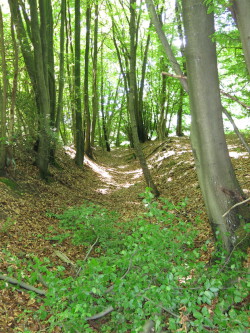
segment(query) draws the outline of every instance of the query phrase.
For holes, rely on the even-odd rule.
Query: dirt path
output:
[[[39,179],[37,168],[33,165],[29,154],[22,153],[17,159],[17,167],[14,173],[10,174],[15,182],[13,187],[0,182],[0,273],[14,276],[18,272],[22,271],[27,274],[25,267],[17,267],[14,263],[10,264],[9,255],[15,256],[24,262],[34,255],[41,259],[47,257],[54,263],[55,267],[62,264],[61,260],[55,255],[55,250],[61,251],[73,261],[84,258],[88,249],[83,246],[76,246],[67,239],[61,243],[52,241],[48,235],[51,225],[57,230],[58,220],[48,216],[48,212],[59,213],[70,207],[80,205],[86,200],[119,212],[121,224],[138,215],[143,209],[142,201],[138,194],[145,192],[145,184],[141,170],[132,150],[123,148],[115,149],[110,153],[96,150],[94,162],[85,157],[85,167],[81,170],[74,165],[72,149],[68,148],[58,154],[57,159],[62,169],[51,168],[51,182],[47,185]],[[157,142],[149,143],[143,147],[152,171],[153,178],[160,191],[162,196],[175,203],[187,197],[188,205],[181,218],[189,225],[200,229],[200,238],[196,241],[201,244],[207,239],[212,237],[198,183],[188,138],[176,138],[167,140],[164,144]],[[29,330],[33,332],[46,331],[46,325],[39,321],[34,321],[33,314],[39,307],[39,303],[32,299],[25,291],[8,288],[3,288],[0,292],[0,333],[11,333]],[[231,154],[236,173],[246,195],[250,195],[250,183],[249,156],[243,152],[236,139],[230,142]],[[27,310],[31,312],[20,319],[20,315]],[[198,220],[204,222],[198,224]]]

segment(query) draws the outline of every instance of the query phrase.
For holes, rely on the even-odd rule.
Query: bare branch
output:
[[[240,202],[239,202],[234,205],[227,211],[221,216],[224,217],[230,212],[230,211],[236,207],[246,203],[249,201],[250,201],[250,197],[245,200]]]

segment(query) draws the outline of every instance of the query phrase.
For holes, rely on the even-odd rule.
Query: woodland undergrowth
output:
[[[125,229],[121,230],[116,222],[120,219],[118,214],[86,201],[83,205],[69,209],[58,215],[47,213],[58,219],[62,234],[50,227],[47,237],[61,243],[67,237],[75,244],[82,244],[88,247],[85,258],[74,263],[64,257],[65,265],[56,266],[47,258],[40,259],[34,255],[24,261],[5,251],[5,258],[11,262],[8,275],[18,274],[18,279],[33,285],[42,282],[46,287],[45,296],[41,298],[41,306],[35,315],[37,319],[49,322],[48,332],[60,331],[69,333],[80,332],[115,332],[119,333],[136,332],[160,332],[246,332],[249,327],[247,301],[250,284],[247,278],[247,270],[243,265],[245,255],[236,248],[228,259],[218,243],[216,260],[211,263],[204,262],[202,254],[207,251],[209,240],[198,249],[195,244],[199,235],[197,224],[202,223],[198,218],[191,225],[183,221],[179,214],[188,204],[188,198],[175,205],[163,198],[155,200],[149,188],[141,195],[145,208],[144,214],[128,222]],[[72,264],[71,274],[66,273],[65,264]],[[38,297],[35,292],[30,292],[34,298]],[[0,287],[5,288],[4,282]]]

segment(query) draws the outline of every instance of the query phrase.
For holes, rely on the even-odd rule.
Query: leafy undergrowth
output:
[[[149,326],[154,322],[155,332],[246,332],[249,324],[247,320],[247,290],[246,269],[240,265],[242,254],[235,250],[229,263],[222,255],[217,262],[209,263],[215,247],[212,238],[195,173],[189,142],[186,138],[172,138],[163,143],[153,142],[144,146],[144,151],[152,168],[154,178],[162,194],[160,201],[153,201],[149,190],[144,192],[145,187],[137,161],[132,159],[134,153],[129,149],[114,150],[110,155],[96,150],[96,161],[86,160],[84,170],[78,169],[71,158],[62,151],[57,156],[61,169],[51,168],[52,177],[49,184],[42,183],[28,153],[17,158],[17,167],[10,175],[18,186],[18,191],[10,187],[8,182],[0,182],[1,207],[0,218],[0,241],[1,245],[0,272],[46,291],[46,296],[40,296],[0,280],[0,332],[90,332],[142,332],[145,323]],[[230,138],[230,148],[237,176],[245,192],[249,195],[249,156],[241,152],[235,139]],[[99,319],[91,320],[91,315],[102,314]],[[104,310],[109,312],[102,317]]]
[[[60,221],[59,225],[65,232],[54,237],[58,242],[68,238],[75,244],[82,243],[90,248],[84,259],[72,264],[74,273],[68,277],[64,276],[65,266],[54,267],[48,258],[41,260],[35,256],[24,262],[5,251],[5,259],[12,264],[8,270],[9,274],[13,273],[13,264],[18,268],[19,279],[24,279],[30,271],[27,281],[32,284],[42,281],[48,288],[40,308],[36,314],[37,318],[48,321],[47,332],[58,330],[65,332],[95,332],[97,327],[99,332],[144,332],[144,325],[152,323],[155,332],[204,332],[208,331],[219,332],[245,332],[249,325],[246,304],[250,284],[247,280],[247,269],[242,267],[241,261],[246,256],[238,250],[234,252],[229,263],[223,252],[212,266],[200,260],[203,252],[207,250],[207,243],[197,250],[195,240],[198,235],[197,229],[188,227],[175,213],[185,209],[187,204],[186,200],[176,206],[163,198],[158,202],[154,201],[148,188],[142,196],[147,210],[145,214],[131,222],[127,232],[121,234],[116,227],[117,217],[105,209],[90,203],[66,211],[62,214],[54,216]],[[90,255],[96,245],[98,257]]]

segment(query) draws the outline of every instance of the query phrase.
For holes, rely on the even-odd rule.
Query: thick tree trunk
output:
[[[39,104],[39,142],[37,162],[39,169],[41,177],[45,179],[48,177],[49,150],[50,146],[50,128],[49,124],[50,114],[50,101],[48,88],[47,81],[47,72],[45,69],[46,64],[44,61],[44,53],[42,46],[42,42],[40,36],[39,28],[38,11],[36,0],[29,0],[30,5],[31,25],[33,39],[32,39],[34,50],[34,58],[36,73],[35,71],[37,85],[37,89]]]
[[[183,9],[184,25],[186,33],[187,41],[186,53],[187,57],[187,67],[191,112],[192,117],[191,138],[199,182],[208,213],[212,229],[216,238],[222,241],[223,247],[229,253],[246,235],[243,229],[244,222],[249,222],[249,210],[242,205],[240,210],[234,209],[227,216],[223,218],[223,214],[234,204],[243,200],[244,196],[235,176],[229,155],[224,134],[217,67],[216,48],[210,37],[214,32],[214,24],[213,13],[207,15],[207,9],[202,0],[182,0]],[[242,220],[238,215],[242,215]]]

